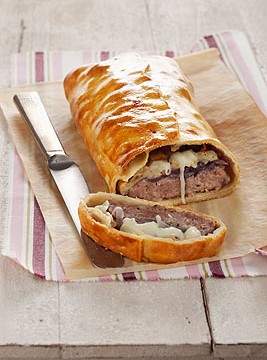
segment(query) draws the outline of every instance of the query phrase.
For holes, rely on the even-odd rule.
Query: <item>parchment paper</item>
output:
[[[178,58],[177,60],[192,82],[195,89],[196,97],[202,113],[209,122],[218,136],[238,158],[241,168],[241,181],[236,191],[230,196],[220,199],[192,205],[190,207],[220,218],[225,222],[228,232],[225,242],[216,257],[186,263],[191,264],[246,255],[254,249],[267,245],[266,227],[267,203],[267,124],[265,116],[261,113],[254,101],[246,92],[235,77],[222,63],[216,50],[212,49]],[[12,99],[14,94],[23,91],[37,90],[40,95],[66,152],[78,163],[90,188],[91,192],[102,191],[107,189],[83,143],[73,124],[61,82],[50,82],[0,90],[0,103],[9,127],[10,132],[24,165],[27,174],[44,216],[46,223],[68,279],[77,279],[125,272],[167,268],[179,266],[185,263],[179,263],[167,265],[138,263],[127,259],[124,267],[119,269],[100,269],[93,267],[88,258],[86,252],[46,166],[44,158],[24,122],[18,114]]]

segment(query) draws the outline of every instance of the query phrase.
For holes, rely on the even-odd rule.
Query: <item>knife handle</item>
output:
[[[23,117],[27,123],[31,130],[35,138],[40,146],[43,153],[49,162],[53,156],[60,155],[61,158],[66,156],[65,152],[55,131],[52,125],[47,113],[41,100],[37,92],[33,91],[34,92],[25,92],[15,95],[13,99],[20,113]]]

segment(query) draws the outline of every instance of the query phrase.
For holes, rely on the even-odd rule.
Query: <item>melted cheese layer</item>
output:
[[[93,219],[94,219],[109,227],[111,227],[115,225],[114,219],[113,218],[111,214],[107,211],[109,206],[109,201],[105,201],[103,204],[95,206],[96,207],[87,207],[87,211],[89,212]]]
[[[179,168],[187,166],[188,167],[192,167],[196,168],[199,162],[207,163],[211,161],[219,159],[218,158],[218,156],[216,152],[212,150],[195,152],[192,149],[181,152],[177,151],[171,155],[169,160],[172,169],[175,168]]]
[[[184,234],[180,229],[170,226],[162,228],[157,222],[154,221],[138,224],[134,218],[125,218],[121,226],[120,230],[129,233],[142,236],[142,235],[146,235],[155,237],[168,238],[176,238],[180,240],[189,239],[195,238],[201,236],[200,232],[197,228],[193,227],[188,228]]]

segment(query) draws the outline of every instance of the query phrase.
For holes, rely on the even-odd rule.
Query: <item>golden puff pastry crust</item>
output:
[[[212,257],[219,251],[220,247],[226,236],[226,228],[222,221],[213,217],[178,207],[164,207],[164,211],[171,212],[182,213],[185,218],[193,215],[194,218],[199,217],[201,222],[214,222],[215,226],[213,233],[187,240],[178,241],[171,237],[165,238],[142,235],[137,235],[119,230],[107,224],[94,210],[96,206],[101,205],[107,201],[114,203],[123,207],[132,207],[137,208],[141,206],[146,206],[149,212],[156,206],[163,208],[162,205],[153,202],[110,193],[99,193],[91,194],[81,201],[79,207],[79,214],[82,230],[96,242],[105,247],[121,254],[133,260],[140,262],[171,263],[193,260]]]
[[[239,166],[236,159],[226,146],[219,141],[208,122],[202,117],[196,104],[192,85],[187,77],[183,73],[175,60],[160,56],[143,56],[133,53],[126,53],[105,61],[87,66],[81,67],[67,75],[64,81],[65,93],[70,105],[71,112],[77,128],[84,140],[89,151],[112,193],[119,192],[123,193],[123,186],[131,181],[132,176],[147,163],[151,151],[168,146],[174,151],[179,149],[183,146],[207,145],[218,151],[220,157],[227,161],[229,174],[231,181],[220,190],[201,193],[187,198],[187,202],[205,200],[226,195],[232,192],[239,179]],[[168,199],[166,203],[181,204],[181,197]]]

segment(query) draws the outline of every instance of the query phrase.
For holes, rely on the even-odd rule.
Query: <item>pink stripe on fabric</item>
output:
[[[236,257],[238,258],[234,258],[230,259],[231,263],[232,266],[235,274],[235,276],[239,277],[243,276],[247,276],[248,275],[243,261],[242,257]]]
[[[264,102],[263,101],[256,83],[249,69],[239,48],[238,43],[236,43],[231,32],[227,31],[221,34],[221,37],[227,45],[228,49],[228,50],[231,54],[234,61],[237,67],[241,73],[245,84],[249,93],[253,96],[261,109],[265,108]]]
[[[193,264],[191,265],[186,265],[185,267],[186,271],[189,276],[189,278],[201,278],[202,276],[199,271],[198,265],[197,264]]]
[[[100,276],[99,278],[98,276],[98,281],[103,282],[112,282],[113,280],[111,276]]]
[[[35,197],[34,198],[34,209],[33,232],[33,270],[35,274],[41,277],[45,277],[45,224],[44,219],[39,206]]]
[[[204,36],[204,38],[207,42],[209,46],[209,47],[213,47],[217,48],[218,46],[216,41],[213,36],[214,35],[206,35],[208,36]]]
[[[85,50],[82,55],[83,63],[86,64],[94,62],[93,55],[92,57],[92,52],[87,50]]]
[[[208,264],[213,276],[221,278],[225,278],[226,277],[223,270],[221,266],[221,262],[218,260],[210,262]]]
[[[56,255],[56,273],[57,279],[55,280],[60,281],[65,281],[66,279],[63,267],[59,258],[57,254]]]
[[[207,35],[209,36],[204,36],[204,38],[208,44],[209,48],[217,48],[219,50],[219,54],[222,61],[224,61],[219,48],[217,43],[213,35]]]
[[[197,52],[203,50],[203,48],[200,44],[198,41],[196,44],[195,43],[191,50],[191,52]]]
[[[126,281],[136,281],[137,279],[134,272],[125,272],[127,273],[122,273],[123,280]]]
[[[174,52],[172,51],[166,51],[165,54],[166,58],[167,57],[173,58],[174,56]]]
[[[145,272],[147,279],[147,280],[152,281],[156,281],[160,280],[160,278],[157,270],[148,270],[150,271],[145,271]]]
[[[57,51],[52,54],[52,66],[53,70],[52,79],[53,81],[62,80],[63,76],[62,71],[62,52]]]
[[[14,151],[14,164],[13,187],[13,192],[11,213],[10,236],[10,249],[11,255],[15,257],[20,264],[21,260],[23,237],[23,231],[24,209],[24,182],[25,176],[23,167],[17,151]]]
[[[17,77],[15,80],[15,85],[23,85],[27,83],[27,58],[26,53],[21,53],[17,55]]]
[[[35,80],[36,82],[40,82],[44,81],[44,53],[42,52],[36,52],[35,55]]]
[[[100,58],[101,62],[102,61],[109,59],[109,51],[101,51]]]

